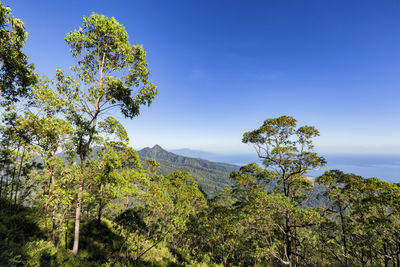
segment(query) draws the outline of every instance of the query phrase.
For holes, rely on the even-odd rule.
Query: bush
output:
[[[24,260],[24,266],[30,266],[34,267],[39,266],[52,266],[56,260],[57,251],[51,242],[42,240],[34,240],[36,241],[29,242],[23,247],[22,252],[22,256]]]

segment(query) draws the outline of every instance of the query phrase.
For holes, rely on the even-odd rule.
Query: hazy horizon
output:
[[[327,160],[327,165],[319,169],[309,172],[308,175],[315,177],[320,175],[327,170],[338,169],[348,173],[353,173],[365,177],[365,178],[374,177],[390,182],[399,182],[400,174],[400,154],[373,154],[351,153],[318,153]],[[261,160],[257,156],[256,152],[252,153],[233,154],[228,153],[220,154],[202,150],[194,150],[189,148],[175,149],[169,149],[159,145],[164,149],[170,152],[188,157],[200,158],[216,162],[227,163],[242,166],[252,162],[260,163]],[[135,148],[139,150],[144,148]],[[147,146],[148,147],[152,147],[155,145]]]

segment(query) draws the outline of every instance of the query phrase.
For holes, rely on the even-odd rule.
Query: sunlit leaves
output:
[[[0,101],[3,106],[11,104],[16,101],[21,97],[26,97],[30,88],[37,80],[37,76],[33,73],[34,65],[28,63],[26,55],[22,51],[27,35],[23,22],[20,20],[11,16],[11,12],[10,8],[3,6],[0,1],[0,97]]]

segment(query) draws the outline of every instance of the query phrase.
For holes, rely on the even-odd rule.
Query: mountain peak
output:
[[[213,162],[197,158],[191,158],[175,154],[164,149],[159,145],[155,145],[151,148],[147,147],[137,151],[142,161],[152,158],[158,161],[161,166],[161,175],[167,175],[175,170],[188,171],[209,196],[213,197],[222,189],[231,186],[232,182],[229,176],[231,172],[239,170],[238,166],[228,164]]]
[[[159,145],[158,144],[154,145],[151,149],[153,150],[160,151],[164,151],[164,149]]]

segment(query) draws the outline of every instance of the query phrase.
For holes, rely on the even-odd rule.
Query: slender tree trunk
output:
[[[23,153],[21,157],[19,169],[18,175],[16,181],[16,190],[14,198],[14,205],[16,208],[17,200],[17,196],[19,188],[20,176],[21,176],[22,166],[25,155],[26,150],[26,146],[24,146]]]
[[[0,186],[0,197],[2,196],[3,188],[3,182],[5,175],[5,169],[6,163],[8,159],[8,143],[5,151],[5,155],[4,159],[2,163],[1,177]]]
[[[285,251],[286,261],[289,262],[289,266],[292,266],[292,262],[291,243],[291,234],[289,222],[289,218],[290,216],[288,211],[286,212],[285,225]]]
[[[5,198],[7,198],[7,194],[9,183],[9,173],[6,172],[8,171],[6,171],[5,176],[5,186],[3,190],[4,190],[4,194]],[[6,167],[5,170],[9,170],[10,170],[10,166],[12,162],[13,161],[9,161],[7,165],[7,169]]]
[[[338,207],[340,208],[339,214],[340,213],[341,224],[342,236],[343,244],[344,248],[345,266],[346,267],[348,267],[348,256],[347,241],[345,228],[344,223],[344,219],[342,207]]]
[[[67,216],[66,225],[65,238],[64,236],[65,240],[64,240],[65,242],[65,249],[68,249],[68,227],[69,221]]]
[[[73,250],[72,252],[73,256],[76,256],[78,252],[79,241],[80,221],[81,209],[82,199],[81,201],[83,190],[83,178],[82,176],[79,182],[79,185],[77,199],[77,203],[75,217],[74,237]]]
[[[59,221],[58,227],[56,235],[56,242],[55,247],[58,249],[60,245],[61,241],[60,235],[62,230],[62,227],[64,223],[65,218],[66,219],[66,223],[67,227],[65,233],[69,232],[68,231],[68,212],[69,206],[67,206],[64,211],[64,212],[61,217]],[[67,238],[67,235],[65,235],[65,238]]]
[[[13,174],[10,182],[11,184],[10,198],[9,203],[9,208],[11,211],[13,195],[14,187],[15,178],[18,164],[17,165],[19,151],[20,149],[20,143],[19,141],[18,146],[17,153],[15,158]]]
[[[52,217],[52,241],[55,246],[58,247],[56,234],[57,228],[55,214],[55,209],[53,206]],[[54,166],[51,166],[50,169],[50,176],[49,185],[48,189],[50,190],[50,188],[54,186],[55,182],[54,171]]]
[[[81,175],[78,188],[77,201],[75,216],[74,237],[73,249],[72,253],[74,257],[78,254],[79,240],[80,224],[81,208],[82,204],[83,184],[84,186],[85,165],[87,157],[87,155],[90,145],[92,137],[92,135],[89,139],[88,143],[85,145],[84,150],[81,155]],[[93,129],[95,126],[95,121],[94,119],[94,124]],[[94,128],[93,130],[93,135],[94,133]]]
[[[389,257],[388,257],[386,245],[384,243],[383,247],[384,251],[384,263],[385,267],[388,267],[389,263]]]
[[[74,241],[72,254],[75,256],[78,254],[79,239],[80,223],[81,210],[82,202],[82,197],[84,181],[84,172],[85,164],[90,147],[93,137],[95,133],[97,118],[100,109],[99,104],[101,97],[96,100],[94,115],[93,114],[92,126],[87,143],[83,145],[83,136],[81,136],[80,144],[82,149],[80,155],[82,172],[81,175],[82,175],[80,179],[79,184],[77,199],[77,203],[75,217]],[[99,87],[102,88],[102,75],[100,75],[100,80]],[[103,63],[104,61],[104,55],[103,57]]]
[[[289,266],[292,266],[291,243],[291,236],[290,221],[290,216],[289,211],[286,211],[285,218],[285,232],[284,253],[283,257],[285,258],[286,256],[286,261],[289,262]],[[283,180],[284,195],[289,198],[290,196],[290,189],[287,183],[286,182],[285,174],[284,172],[281,179]]]
[[[3,181],[5,174],[5,166],[3,163],[1,174],[0,189],[0,197],[2,196],[3,182]]]
[[[84,165],[86,161],[86,157],[87,151],[86,151],[81,158],[81,169],[82,171],[79,183],[77,199],[77,203],[75,217],[74,238],[73,249],[72,253],[75,257],[78,253],[79,242],[80,222],[82,200],[82,197],[84,180]]]
[[[61,229],[60,231],[61,225],[57,230],[56,235],[56,239],[54,240],[56,240],[55,244],[55,248],[58,249],[60,245],[60,233]]]
[[[102,211],[101,200],[100,203],[98,211],[98,219],[97,219],[99,226],[101,223]]]
[[[102,208],[103,208],[102,205],[102,196],[103,184],[101,184],[100,187],[100,197],[99,201],[98,216],[98,222],[99,226],[101,224]]]
[[[55,247],[56,245],[56,229],[57,229],[54,211],[52,213],[52,241],[54,245]]]
[[[297,247],[298,249],[297,236],[297,227],[294,227],[294,240],[293,245],[294,243],[293,249],[295,253],[296,253],[294,266],[299,266],[299,261],[300,263],[299,258],[298,250]]]
[[[55,239],[55,248],[58,249],[60,244],[60,235],[62,228],[62,226],[64,222],[65,217],[67,213],[66,211],[62,216],[59,221],[58,226],[56,230]],[[68,230],[67,228],[66,233]]]

